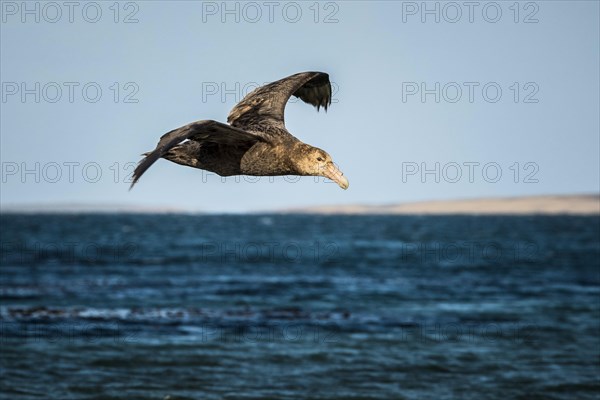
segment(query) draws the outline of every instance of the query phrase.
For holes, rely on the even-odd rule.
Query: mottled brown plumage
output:
[[[301,175],[324,176],[335,181],[345,190],[348,186],[348,182],[326,152],[302,142],[288,132],[284,123],[284,112],[287,101],[293,95],[314,106],[327,108],[331,103],[331,85],[327,74],[320,72],[306,72],[293,75],[260,87],[250,93],[232,109],[228,117],[229,125],[210,120],[197,121],[171,131],[162,136],[155,150],[146,154],[134,171],[132,187],[149,167],[157,160],[161,158],[183,165],[210,171],[222,176],[241,175],[266,176],[283,175]]]

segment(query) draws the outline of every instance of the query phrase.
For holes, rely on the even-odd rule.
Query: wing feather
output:
[[[314,106],[319,110],[322,106],[326,111],[331,102],[331,86],[328,74],[321,72],[303,72],[282,79],[257,88],[242,99],[229,113],[228,122],[233,126],[248,129],[264,130],[263,126],[268,125],[285,129],[284,122],[284,113],[286,104],[291,96],[297,97],[309,104]]]
[[[166,133],[160,139],[156,147],[152,152],[146,153],[146,157],[141,160],[134,171],[131,189],[149,167],[171,149],[185,140],[189,139],[201,142],[210,142],[220,144],[236,146],[265,140],[258,136],[237,128],[212,120],[202,120],[189,124]]]

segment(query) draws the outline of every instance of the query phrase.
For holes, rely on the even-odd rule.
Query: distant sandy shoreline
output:
[[[254,211],[247,213],[236,212],[231,214],[301,214],[344,215],[444,215],[452,214],[463,215],[529,215],[533,214],[550,215],[600,215],[600,195],[545,195],[541,196],[447,200],[427,201],[381,205],[333,205]],[[167,206],[141,206],[117,204],[12,204],[0,206],[0,212],[5,214],[18,213],[52,213],[56,214],[83,213],[95,213],[99,214],[114,213],[137,214],[228,214],[221,212],[205,212],[198,210],[190,210]]]
[[[334,214],[358,215],[381,214],[434,215],[455,214],[518,215],[533,214],[556,215],[561,214],[584,215],[600,215],[600,195],[558,195],[556,196],[538,196],[470,199],[458,200],[428,201],[382,205],[341,205],[323,206],[289,209],[282,211],[286,213]]]

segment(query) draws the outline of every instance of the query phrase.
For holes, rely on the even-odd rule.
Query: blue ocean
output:
[[[599,399],[600,393],[600,217],[551,216],[379,216],[120,214],[43,215],[5,214],[1,216],[0,319],[0,394],[4,399],[554,399]]]

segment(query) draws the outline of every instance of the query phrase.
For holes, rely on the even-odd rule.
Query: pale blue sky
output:
[[[223,2],[168,1],[121,2],[118,17],[112,2],[98,2],[102,14],[94,24],[96,5],[78,4],[69,23],[69,8],[62,6],[58,17],[55,8],[39,2],[39,22],[34,21],[36,2],[27,3],[33,14],[24,13],[19,2],[2,2],[1,49],[2,112],[1,118],[2,204],[37,203],[110,203],[172,206],[189,210],[231,212],[323,204],[389,203],[421,200],[564,193],[590,193],[599,192],[599,36],[599,3],[595,1],[549,1],[527,2],[478,2],[469,21],[469,10],[463,3],[427,2],[428,8],[440,7],[440,23],[434,22],[435,15],[421,13],[422,2],[273,2],[271,23],[268,3],[226,3],[231,13],[223,13]],[[330,110],[326,114],[298,101],[287,104],[286,123],[288,129],[302,140],[328,151],[349,179],[351,187],[345,192],[336,185],[306,177],[296,181],[264,178],[255,183],[228,178],[223,184],[219,177],[159,160],[129,193],[125,175],[141,153],[152,149],[162,133],[197,119],[224,120],[245,89],[308,69],[328,72],[336,90]],[[440,101],[435,103],[435,93],[409,95],[409,90],[434,89],[438,81]],[[420,175],[422,166],[433,170],[439,162],[439,183],[434,174]],[[103,91],[97,102],[86,101],[82,88],[87,84],[88,100],[94,99],[96,86]],[[125,95],[138,91],[131,98],[138,103],[125,103]],[[492,101],[499,86],[503,93],[497,102]],[[138,23],[122,23],[131,14]],[[32,91],[22,99],[23,84]],[[52,104],[59,86],[63,96]],[[24,167],[38,172],[22,175]],[[419,171],[409,176],[408,171],[417,165]],[[69,98],[69,85],[74,88],[72,103]],[[469,86],[473,88],[473,102],[469,102]],[[456,179],[457,165],[461,167],[462,177]],[[474,176],[469,180],[469,165],[473,165]],[[453,103],[459,86],[463,94]],[[503,13],[495,23],[497,7]],[[497,169],[503,175],[494,183]],[[457,18],[455,3],[462,7]],[[94,180],[98,167],[103,175]]]

